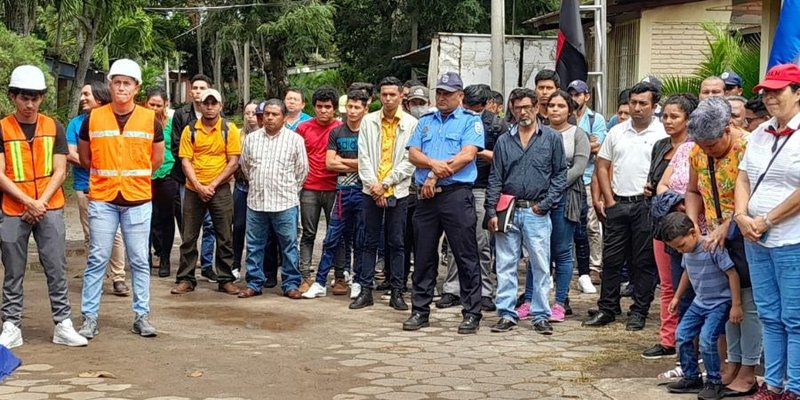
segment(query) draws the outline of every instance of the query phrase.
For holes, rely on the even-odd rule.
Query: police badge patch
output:
[[[474,125],[475,132],[480,135],[484,134],[483,133],[483,123],[481,122],[475,122]]]

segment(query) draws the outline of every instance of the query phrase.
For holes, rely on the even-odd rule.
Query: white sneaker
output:
[[[357,298],[358,296],[361,292],[361,285],[358,283],[354,283],[351,285],[350,294],[350,298],[353,299]]]
[[[348,286],[351,286],[353,282],[352,281],[353,278],[350,272],[350,271],[344,270],[345,281]]]
[[[15,348],[23,345],[23,340],[22,336],[21,331],[17,326],[12,323],[7,321],[3,323],[2,330],[2,334],[0,334],[0,345],[4,346],[9,349]]]
[[[314,282],[307,292],[302,294],[302,298],[311,299],[318,297],[322,297],[326,296],[327,288],[321,285],[316,282]]]
[[[234,277],[236,282],[237,281],[239,280],[241,275],[240,274],[240,270],[238,269],[232,269],[232,274]]]
[[[580,289],[583,293],[590,294],[594,294],[598,292],[595,287],[591,281],[591,277],[588,275],[581,275],[578,280],[578,285]]]
[[[53,339],[53,343],[73,347],[88,346],[88,340],[79,334],[74,328],[71,319],[68,318],[57,324],[54,329]]]

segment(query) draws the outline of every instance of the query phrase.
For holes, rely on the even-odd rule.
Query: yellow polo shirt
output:
[[[378,172],[378,181],[381,182],[389,176],[392,170],[393,162],[394,149],[400,118],[400,114],[402,111],[398,109],[392,119],[388,119],[382,111],[381,128],[381,154]],[[389,187],[385,192],[384,196],[388,198],[394,194],[394,187]]]
[[[192,143],[190,130],[189,126],[185,127],[181,135],[179,151],[179,157],[191,160],[197,179],[201,184],[206,185],[211,182],[224,171],[229,156],[239,156],[242,149],[239,129],[233,123],[228,122],[227,144],[223,139],[221,126],[222,120],[221,117],[213,128],[207,128],[200,119],[195,122],[196,133],[194,143]],[[186,185],[187,189],[196,190],[187,178]]]

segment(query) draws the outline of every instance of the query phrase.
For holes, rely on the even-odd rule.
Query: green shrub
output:
[[[48,113],[52,111],[55,104],[55,97],[57,93],[54,83],[54,79],[44,61],[45,43],[31,36],[21,36],[7,30],[4,26],[0,26],[0,72],[0,115],[4,116],[13,113],[15,109],[8,96],[8,85],[12,71],[18,66],[28,64],[37,66],[44,71],[49,91],[42,106],[42,111]]]

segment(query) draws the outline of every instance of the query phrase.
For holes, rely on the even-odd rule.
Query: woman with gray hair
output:
[[[732,304],[731,313],[743,313],[744,318],[740,324],[726,323],[726,333],[728,366],[723,368],[722,383],[727,386],[722,391],[729,396],[751,394],[756,391],[755,368],[759,364],[761,349],[761,327],[754,302],[748,265],[744,250],[744,242],[741,236],[728,235],[734,211],[734,191],[741,161],[747,148],[745,139],[732,133],[731,106],[724,98],[712,97],[700,102],[690,118],[688,130],[696,144],[690,154],[690,174],[685,199],[687,215],[699,226],[702,213],[709,231],[704,244],[708,250],[726,249],[735,265],[740,280],[741,304]]]
[[[765,382],[755,399],[800,399],[800,136],[796,132],[800,126],[800,68],[794,64],[782,64],[769,69],[765,79],[754,90],[763,90],[764,103],[773,118],[762,124],[751,134],[747,150],[739,167],[741,171],[736,182],[735,200],[735,218],[744,238],[753,281],[753,293],[761,322],[764,327]]]

